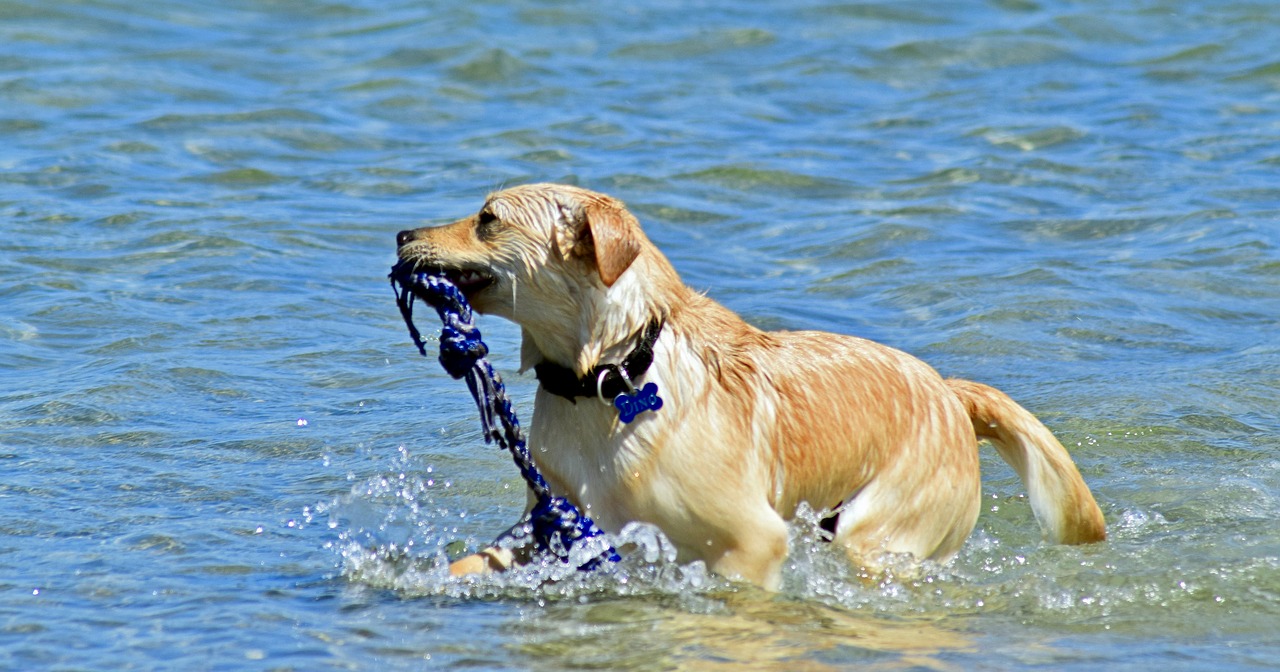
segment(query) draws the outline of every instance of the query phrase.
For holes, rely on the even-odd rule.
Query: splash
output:
[[[381,474],[353,481],[348,494],[307,510],[307,521],[326,522],[335,537],[329,544],[340,578],[354,586],[389,591],[402,597],[509,601],[530,618],[576,623],[597,618],[620,618],[659,623],[674,638],[697,631],[698,648],[722,634],[729,659],[744,637],[777,637],[755,629],[792,620],[844,623],[849,645],[900,651],[928,643],[939,651],[966,650],[973,617],[983,617],[984,630],[1053,623],[1105,629],[1148,620],[1171,628],[1173,611],[1209,620],[1227,612],[1237,613],[1235,628],[1250,632],[1268,629],[1280,599],[1280,561],[1272,554],[1221,562],[1210,571],[1196,571],[1180,554],[1187,544],[1186,534],[1156,511],[1137,507],[1114,512],[1117,534],[1106,544],[1083,547],[1047,545],[1019,523],[1030,517],[1025,498],[1015,495],[992,496],[993,504],[959,554],[947,563],[889,566],[889,570],[872,576],[852,566],[838,547],[823,540],[821,521],[826,513],[802,507],[790,525],[790,548],[780,593],[772,594],[714,575],[701,562],[681,563],[675,545],[652,525],[633,524],[602,539],[622,551],[623,560],[587,573],[555,560],[521,566],[507,572],[458,578],[448,575],[448,561],[490,544],[499,530],[476,524],[475,515],[457,507],[468,498],[434,467],[420,463],[403,451]],[[826,646],[830,631],[813,630],[813,646]],[[786,650],[785,642],[774,641],[772,651]]]
[[[461,534],[466,515],[447,506],[449,484],[398,475],[376,477],[353,487],[349,494],[328,505],[315,507],[315,513],[330,516],[330,528],[337,531],[337,540],[327,545],[338,557],[342,576],[354,583],[395,591],[410,597],[435,596],[466,598],[565,599],[591,595],[618,596],[649,594],[683,595],[728,588],[728,583],[707,571],[701,562],[682,564],[676,562],[676,548],[655,526],[637,523],[571,550],[570,563],[543,554],[532,562],[501,573],[452,577],[447,569],[449,561],[493,542]],[[593,572],[578,572],[575,560],[587,561],[609,546],[627,549],[622,562],[605,564]],[[499,543],[514,548],[531,542],[528,527],[515,529]]]
[[[336,554],[341,575],[351,583],[395,591],[410,597],[501,598],[543,601],[594,597],[640,596],[678,598],[690,608],[713,609],[725,592],[756,590],[712,574],[701,561],[679,562],[676,545],[654,525],[633,522],[616,533],[607,533],[598,543],[623,550],[622,560],[588,573],[575,570],[576,565],[549,557],[499,573],[454,578],[448,571],[449,561],[492,543],[492,539],[469,536],[462,531],[470,527],[466,512],[452,508],[457,498],[449,481],[437,477],[432,466],[414,476],[406,466],[410,460],[402,450],[405,467],[355,483],[347,495],[309,510],[311,518],[326,516],[338,537],[326,546]],[[826,513],[802,507],[790,527],[790,554],[784,570],[783,596],[814,599],[836,606],[910,613],[919,585],[935,580],[933,576],[908,578],[906,559],[900,572],[889,571],[872,576],[856,571],[840,550],[822,540],[821,520]],[[529,530],[517,528],[499,543],[515,548],[528,542]],[[599,550],[586,545],[575,552],[589,558]]]

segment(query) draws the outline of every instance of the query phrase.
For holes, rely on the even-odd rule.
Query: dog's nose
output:
[[[415,236],[415,230],[403,230],[398,233],[396,237],[397,245],[402,246],[414,240]]]

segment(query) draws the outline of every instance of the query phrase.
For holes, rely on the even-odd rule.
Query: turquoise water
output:
[[[155,2],[0,0],[0,669],[848,669],[1248,669],[1280,666],[1280,383],[1280,5],[1212,2],[645,2],[605,9],[591,2]],[[577,183],[626,199],[687,280],[762,326],[852,332],[913,351],[947,374],[998,384],[1042,417],[1073,452],[1109,520],[1111,540],[1088,549],[1043,546],[1016,477],[985,452],[984,515],[961,555],[918,578],[865,584],[813,539],[813,521],[797,524],[783,594],[766,596],[669,560],[669,548],[650,529],[612,531],[640,547],[612,574],[564,577],[532,570],[473,583],[448,581],[434,563],[440,556],[484,543],[519,514],[523,487],[507,459],[481,444],[466,391],[412,349],[385,282],[398,230],[470,214],[493,188],[543,179]],[[515,374],[518,332],[492,318],[481,324],[524,414],[534,381]]]

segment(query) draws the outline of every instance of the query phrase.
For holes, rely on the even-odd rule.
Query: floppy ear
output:
[[[611,199],[593,199],[583,204],[582,213],[583,222],[578,232],[578,244],[574,249],[583,255],[592,254],[598,274],[606,287],[610,287],[638,256],[642,248],[641,236],[638,221],[625,208],[621,202]]]

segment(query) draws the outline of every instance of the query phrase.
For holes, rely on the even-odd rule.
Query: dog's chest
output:
[[[640,476],[647,473],[649,428],[643,417],[630,424],[619,423],[617,410],[592,399],[578,399],[576,404],[540,391],[535,407],[530,433],[530,445],[533,458],[554,490],[571,498],[600,524],[611,527],[647,517],[641,514],[652,494],[648,491],[652,483]]]

